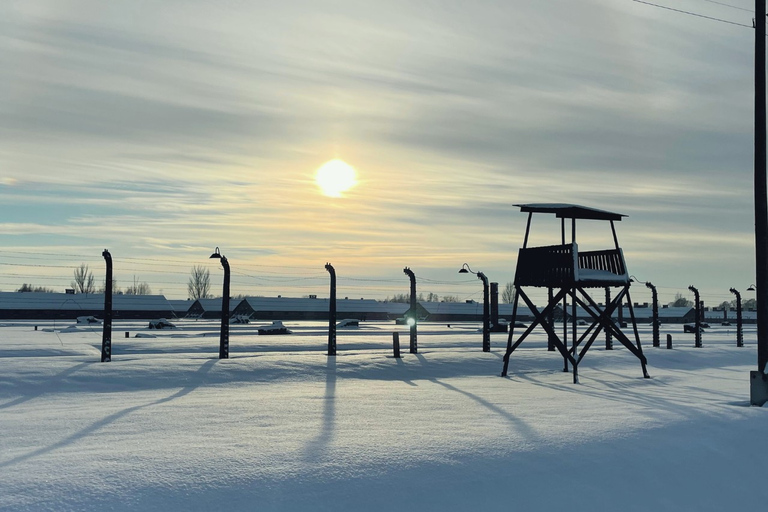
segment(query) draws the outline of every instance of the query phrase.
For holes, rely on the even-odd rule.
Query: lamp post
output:
[[[461,273],[471,273],[477,276],[483,283],[483,318],[482,341],[482,348],[483,352],[490,352],[490,322],[489,299],[489,283],[487,278],[483,272],[474,272],[467,263],[464,263],[462,267],[458,272]]]
[[[227,258],[221,254],[217,246],[214,253],[209,257],[215,259],[219,259],[224,270],[223,292],[222,301],[219,357],[221,359],[228,358],[229,354],[229,317],[230,273],[230,267]]]
[[[695,347],[700,348],[702,347],[701,332],[701,312],[700,297],[698,289],[691,285],[687,288],[694,293],[695,301]]]
[[[106,248],[101,255],[105,258],[106,268],[104,303],[104,314],[102,340],[101,362],[107,362],[111,361],[111,344],[112,322],[112,292],[113,270],[111,254]]]
[[[742,310],[741,297],[739,292],[734,288],[730,288],[730,292],[736,296],[736,316],[737,324],[736,339],[736,343],[737,347],[743,347],[743,327]]]
[[[407,320],[408,324],[410,327],[410,353],[417,353],[417,327],[416,292],[416,288],[415,273],[407,267],[404,268],[404,273],[409,276],[410,282],[410,307],[409,311],[411,316]]]
[[[326,263],[325,268],[330,273],[330,288],[329,311],[328,342],[328,351],[327,355],[332,356],[336,356],[336,275],[334,267],[330,263]]]

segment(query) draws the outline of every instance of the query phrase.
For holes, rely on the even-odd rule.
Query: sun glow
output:
[[[320,188],[323,194],[330,197],[342,197],[342,193],[347,191],[357,184],[356,173],[355,169],[351,166],[339,159],[334,159],[321,166],[316,172],[315,181]]]

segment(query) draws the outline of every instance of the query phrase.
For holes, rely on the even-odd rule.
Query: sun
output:
[[[338,159],[334,159],[324,164],[316,171],[315,182],[320,188],[323,194],[330,197],[342,197],[342,193],[347,191],[357,184],[356,173],[355,169],[343,161]]]

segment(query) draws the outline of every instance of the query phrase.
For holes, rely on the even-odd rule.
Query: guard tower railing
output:
[[[621,249],[614,249],[579,252],[577,243],[519,249],[515,282],[515,286],[526,286],[556,288],[572,285],[577,282],[582,286],[599,286],[622,285],[628,282],[626,267]]]

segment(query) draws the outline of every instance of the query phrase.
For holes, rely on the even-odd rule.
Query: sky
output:
[[[213,287],[221,286],[222,270],[209,256],[217,246],[232,266],[232,294],[276,296],[328,295],[325,262],[332,262],[339,277],[339,295],[381,298],[409,291],[404,266],[416,273],[420,292],[482,300],[481,283],[456,271],[466,262],[502,286],[512,280],[527,221],[515,204],[546,202],[575,203],[628,215],[616,228],[630,273],[657,286],[662,303],[696,285],[708,305],[732,299],[730,286],[745,292],[754,281],[753,131],[753,3],[743,0],[658,0],[658,4],[698,14],[692,16],[629,0],[424,2],[298,1],[272,2],[225,0],[216,2],[66,1],[3,1],[0,10],[0,291],[13,291],[26,282],[63,291],[79,263],[87,263],[99,283],[104,281],[103,248],[111,251],[118,287],[138,279],[169,298],[186,299],[189,270],[197,264],[210,269]],[[357,184],[337,197],[323,195],[315,182],[316,169],[336,158],[355,168]],[[580,248],[601,249],[613,246],[609,226],[587,222],[578,231]],[[533,242],[559,243],[559,224],[545,217],[533,222]],[[650,301],[648,289],[633,289],[634,301]]]

